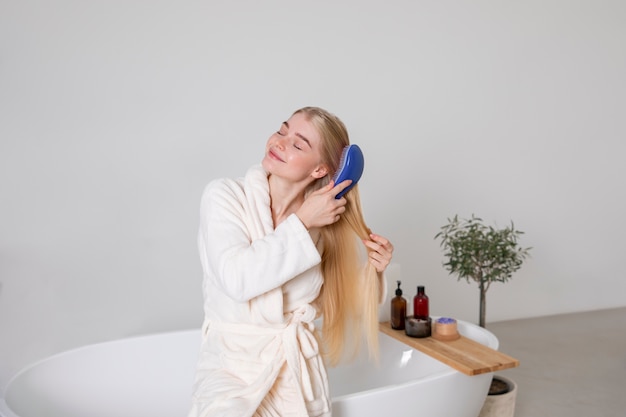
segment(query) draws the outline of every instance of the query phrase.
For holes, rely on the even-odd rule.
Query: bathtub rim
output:
[[[20,417],[11,410],[6,400],[13,384],[18,378],[32,369],[45,362],[73,354],[75,352],[97,347],[101,347],[160,336],[165,337],[174,337],[175,335],[192,334],[198,334],[198,347],[200,347],[201,338],[199,328],[192,328],[161,332],[153,332],[87,344],[53,354],[35,361],[19,370],[9,379],[0,396],[0,417]],[[350,399],[375,392],[380,393],[403,387],[408,387],[428,381],[441,378],[459,372],[448,365],[442,363],[445,368],[416,380],[373,388],[353,393],[345,394],[332,398],[332,402]],[[471,329],[480,333],[487,339],[487,346],[497,350],[499,346],[499,340],[492,332],[475,324],[461,320],[457,320],[459,332],[465,336],[466,330]],[[380,333],[384,337],[391,337],[382,333]],[[439,316],[432,316],[435,319]]]
[[[389,384],[385,386],[368,389],[354,393],[346,394],[332,398],[332,401],[344,400],[348,400],[371,393],[380,393],[401,387],[408,387],[448,376],[457,373],[465,376],[469,378],[477,378],[483,375],[493,375],[493,372],[485,373],[471,376],[462,374],[461,372],[440,361],[439,362],[446,367],[440,371],[434,372],[418,379],[402,383]],[[457,320],[459,333],[467,337],[466,330],[470,328],[477,331],[487,338],[487,346],[495,350],[499,349],[499,339],[490,331],[473,323],[461,320]],[[380,335],[394,340],[398,343],[403,343],[394,339],[390,336],[381,332]],[[442,316],[432,316],[433,321]],[[406,345],[409,348],[419,351]]]

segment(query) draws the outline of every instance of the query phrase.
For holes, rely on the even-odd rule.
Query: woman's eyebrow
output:
[[[303,135],[299,133],[295,133],[295,135],[307,143],[310,148],[312,148],[311,142],[304,136]],[[284,121],[283,124],[285,126],[288,128],[289,128],[289,125],[287,121]]]

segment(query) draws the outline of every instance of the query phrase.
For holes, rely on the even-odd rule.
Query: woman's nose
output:
[[[280,148],[281,149],[285,149],[287,142],[287,138],[284,136],[279,136],[276,140],[275,142],[276,146]]]

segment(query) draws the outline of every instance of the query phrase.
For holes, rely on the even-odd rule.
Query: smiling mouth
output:
[[[271,158],[274,159],[278,160],[282,162],[286,162],[272,150],[270,148],[269,152],[268,152]]]

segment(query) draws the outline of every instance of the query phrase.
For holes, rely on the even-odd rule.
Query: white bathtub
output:
[[[199,330],[189,330],[130,338],[92,345],[65,352],[40,361],[19,372],[8,384],[5,397],[0,400],[0,417],[184,417],[190,405],[191,388],[200,340]],[[377,417],[387,415],[442,417],[474,417],[478,415],[489,386],[492,374],[468,376],[454,370],[448,366],[385,335],[380,334],[381,356],[380,365],[376,366],[360,360],[352,364],[329,370],[333,407],[333,417]],[[459,329],[462,334],[494,349],[498,349],[498,340],[491,332],[460,320]]]

